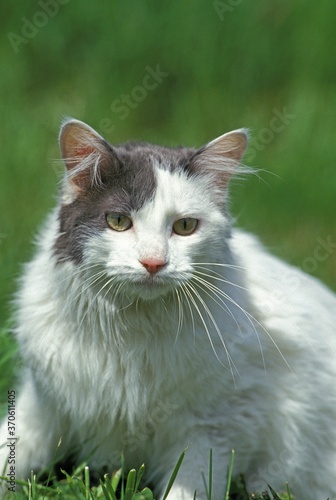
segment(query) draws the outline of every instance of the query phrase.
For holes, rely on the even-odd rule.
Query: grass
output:
[[[86,464],[82,464],[70,475],[63,470],[64,479],[56,481],[49,473],[47,484],[41,484],[36,476],[32,473],[30,481],[16,481],[21,490],[17,493],[9,493],[4,497],[10,498],[14,496],[18,499],[40,500],[48,498],[74,498],[86,500],[154,500],[154,493],[149,487],[141,487],[142,480],[146,469],[144,464],[138,470],[132,469],[126,473],[123,467],[110,474],[105,474],[96,486],[91,485],[90,472],[89,468]],[[244,479],[241,475],[237,479],[233,479],[233,472],[234,452],[232,452],[228,473],[226,490],[224,500],[294,500],[287,485],[286,492],[279,494],[269,485],[267,490],[261,493],[256,492],[249,494],[246,489]],[[177,462],[162,498],[166,500],[177,476],[186,451],[183,451]],[[210,449],[209,470],[208,482],[203,478],[205,483],[206,495],[207,500],[212,500],[212,452]],[[193,499],[198,499],[196,491]]]

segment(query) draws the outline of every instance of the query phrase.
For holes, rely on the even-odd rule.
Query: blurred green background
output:
[[[317,276],[336,289],[335,229],[336,225],[335,115],[336,109],[336,3],[307,0],[218,0],[124,1],[42,0],[36,1],[16,0],[3,5],[1,19],[0,65],[1,104],[0,227],[0,325],[3,329],[10,316],[10,302],[22,264],[33,254],[32,239],[49,209],[54,205],[61,172],[57,139],[59,126],[64,116],[72,116],[85,121],[102,133],[111,143],[137,139],[171,145],[200,145],[233,128],[248,127],[251,132],[251,144],[245,163],[260,169],[259,177],[253,176],[233,183],[231,191],[232,212],[238,225],[257,233],[270,250]],[[0,365],[3,374],[11,368],[10,354]],[[12,343],[5,334],[0,342],[3,353]]]

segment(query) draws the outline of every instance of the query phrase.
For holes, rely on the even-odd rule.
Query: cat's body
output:
[[[61,436],[61,451],[79,462],[87,458],[92,470],[112,470],[120,465],[121,452],[125,454],[126,466],[135,468],[145,461],[148,480],[155,485],[158,496],[163,492],[180,453],[189,447],[170,495],[172,499],[191,499],[196,488],[198,497],[205,498],[202,470],[207,475],[209,450],[213,449],[213,499],[223,498],[231,449],[236,450],[235,473],[244,473],[249,488],[264,489],[267,483],[280,490],[288,480],[298,500],[323,500],[336,494],[336,297],[316,280],[270,256],[252,236],[231,229],[227,212],[227,184],[245,149],[245,134],[241,130],[221,137],[198,152],[187,149],[171,150],[142,144],[111,149],[93,130],[77,121],[66,122],[61,135],[61,148],[70,176],[65,180],[60,205],[49,218],[40,239],[37,256],[26,268],[18,298],[17,337],[27,369],[17,408],[17,478],[30,476],[30,468],[40,469],[52,461]],[[9,437],[5,421],[0,432],[1,443]],[[6,450],[0,449],[0,467],[4,467]]]

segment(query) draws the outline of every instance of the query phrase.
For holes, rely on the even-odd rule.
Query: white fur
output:
[[[336,373],[335,296],[316,280],[270,256],[253,237],[235,230],[231,239],[226,238],[230,223],[212,200],[211,187],[177,173],[157,168],[158,188],[155,199],[133,215],[133,229],[119,233],[108,229],[88,240],[81,267],[70,262],[57,264],[52,249],[57,233],[57,210],[51,215],[41,236],[37,256],[26,268],[18,298],[17,338],[27,368],[17,407],[17,477],[29,478],[31,469],[46,466],[53,458],[61,436],[61,451],[66,453],[78,447],[80,460],[88,458],[92,469],[107,465],[111,470],[119,465],[121,452],[125,453],[127,466],[136,467],[145,462],[149,479],[161,494],[180,453],[189,447],[169,499],[191,499],[196,488],[198,498],[205,498],[202,471],[207,475],[209,450],[213,450],[213,499],[224,498],[227,467],[231,449],[236,451],[235,474],[244,473],[250,489],[265,489],[267,483],[280,490],[289,482],[297,500],[332,498],[336,493]],[[194,217],[200,220],[197,230],[190,237],[172,234],[172,223],[182,217]],[[151,282],[140,260],[147,257],[164,259],[168,263]],[[7,440],[7,421],[0,430],[0,442]],[[6,462],[6,449],[0,451],[0,470]],[[196,279],[207,279],[207,285]]]

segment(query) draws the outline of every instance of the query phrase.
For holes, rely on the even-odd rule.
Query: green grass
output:
[[[64,479],[55,480],[50,473],[44,485],[38,481],[38,477],[32,473],[30,481],[17,481],[18,492],[5,494],[5,498],[10,498],[14,496],[18,499],[40,500],[48,498],[74,498],[86,500],[154,500],[154,492],[149,488],[141,485],[145,469],[145,464],[137,470],[133,469],[127,472],[122,467],[110,474],[106,474],[100,480],[98,485],[92,486],[89,467],[85,464],[81,464],[70,476],[66,471],[62,471]],[[267,489],[261,493],[255,492],[248,494],[243,476],[233,479],[233,461],[234,453],[233,450],[227,477],[227,484],[224,500],[294,500],[287,484],[285,493],[277,494],[269,484]],[[186,451],[183,451],[179,458],[173,471],[162,498],[166,500],[177,476]],[[207,500],[212,500],[212,453],[210,449],[209,472],[208,481],[204,478]],[[193,496],[197,500],[197,491]]]

